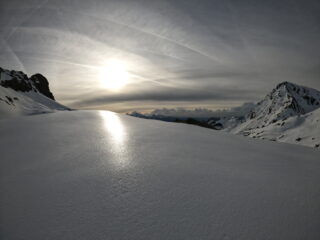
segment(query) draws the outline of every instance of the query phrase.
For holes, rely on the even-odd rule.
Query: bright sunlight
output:
[[[125,86],[128,82],[129,79],[129,75],[127,69],[126,64],[120,61],[116,60],[112,60],[107,63],[101,70],[101,82],[104,87],[110,90],[115,90],[113,91],[119,90]]]

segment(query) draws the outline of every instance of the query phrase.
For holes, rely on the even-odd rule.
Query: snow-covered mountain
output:
[[[69,110],[68,108],[56,102],[52,93],[49,88],[49,83],[47,79],[40,74],[36,74],[29,77],[21,71],[7,70],[0,68],[0,118],[4,118],[17,115],[30,115],[35,114],[52,112],[58,110]]]
[[[314,89],[287,82],[281,83],[274,89],[261,101],[256,104],[255,108],[252,109],[244,121],[234,124],[230,127],[230,121],[225,122],[225,130],[236,134],[240,134],[251,137],[271,140],[276,141],[295,143],[315,147],[319,147],[320,141],[320,108],[320,92]]]
[[[247,122],[248,128],[264,127],[279,122],[277,121],[285,120],[290,117],[295,116],[302,115],[312,111],[320,107],[320,92],[314,89],[300,86],[288,82],[284,82],[280,84],[260,102],[256,104],[258,105],[250,112],[249,118]]]

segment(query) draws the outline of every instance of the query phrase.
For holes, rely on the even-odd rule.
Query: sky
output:
[[[30,75],[39,72],[48,78],[51,89],[58,101],[73,108],[96,109],[106,109],[118,112],[147,111],[162,107],[173,108],[177,107],[219,109],[234,107],[247,102],[258,101],[280,82],[289,81],[311,87],[320,89],[320,1],[316,0],[150,0],[14,0],[7,1],[0,0],[0,66],[7,69],[21,70]],[[121,87],[110,87],[110,82],[119,83],[125,78]]]

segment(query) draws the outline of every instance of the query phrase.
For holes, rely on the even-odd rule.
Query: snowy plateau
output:
[[[5,117],[0,120],[0,239],[64,240],[149,239],[161,239],[274,240],[320,240],[320,168],[319,149],[296,145],[255,139],[185,124],[146,120],[106,111],[56,111],[68,109],[53,100],[47,89],[37,86],[37,82],[33,77],[27,92],[17,91],[9,87],[1,87],[1,114],[24,115],[46,112],[51,113],[28,116]],[[317,118],[311,108],[303,116],[310,127]],[[255,112],[254,124],[260,127],[260,112]],[[6,96],[19,99],[12,102]],[[238,131],[252,131],[244,127]],[[2,81],[8,80],[1,72]]]

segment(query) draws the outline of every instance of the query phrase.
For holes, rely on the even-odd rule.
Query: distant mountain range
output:
[[[220,117],[214,117],[205,119],[172,117],[168,116],[146,115],[136,112],[131,113],[129,115],[137,117],[161,120],[175,122],[180,122],[197,125],[205,127],[260,139],[298,144],[319,148],[320,146],[320,91],[288,82],[284,82],[279,84],[261,101],[254,105],[247,113],[242,116]]]
[[[70,110],[70,109],[56,102],[54,97],[52,93],[49,88],[49,83],[47,79],[40,74],[31,75],[30,79],[27,75],[20,71],[8,70],[0,68],[0,118],[5,118],[10,116],[21,115],[31,115],[35,114],[53,112],[57,110]]]

